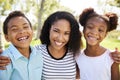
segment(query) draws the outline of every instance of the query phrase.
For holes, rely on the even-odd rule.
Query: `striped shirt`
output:
[[[42,76],[42,80],[75,80],[76,76],[76,65],[75,58],[74,58],[72,53],[68,52],[66,52],[66,53],[62,58],[58,59],[53,58],[50,54],[46,45],[39,45],[35,47],[39,50],[41,50],[41,51],[43,55],[43,67]]]

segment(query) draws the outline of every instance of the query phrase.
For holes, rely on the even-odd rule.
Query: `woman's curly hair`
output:
[[[50,30],[52,25],[59,20],[63,19],[67,20],[70,24],[71,31],[70,34],[69,40],[67,44],[66,43],[66,48],[67,46],[68,50],[74,53],[78,52],[79,51],[82,44],[80,43],[81,41],[81,34],[79,30],[79,25],[77,21],[73,15],[71,13],[63,11],[58,11],[54,13],[49,16],[45,21],[42,28],[40,38],[42,44],[45,44],[50,45],[50,38],[49,40]]]

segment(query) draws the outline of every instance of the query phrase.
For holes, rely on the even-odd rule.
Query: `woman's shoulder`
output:
[[[36,45],[35,48],[38,50],[45,48],[46,48],[46,45],[44,44],[38,44],[40,45]]]
[[[77,58],[81,55],[84,54],[84,49],[82,49],[79,51],[80,52],[76,54],[75,57],[76,58]]]

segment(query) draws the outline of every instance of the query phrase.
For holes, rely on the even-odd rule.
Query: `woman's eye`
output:
[[[94,28],[90,26],[87,28],[91,29]]]
[[[59,31],[55,29],[52,31],[57,32]]]
[[[66,32],[65,35],[70,35],[70,33]]]
[[[87,27],[86,25],[86,28],[91,29],[94,27],[88,25]]]

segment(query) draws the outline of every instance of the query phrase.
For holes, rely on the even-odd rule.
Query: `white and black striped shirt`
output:
[[[76,65],[75,58],[74,58],[72,53],[68,52],[66,52],[66,54],[60,59],[56,59],[51,56],[48,50],[46,45],[40,45],[35,47],[39,50],[41,50],[41,51],[43,55],[43,67],[42,76],[42,80],[75,80],[76,76]]]

